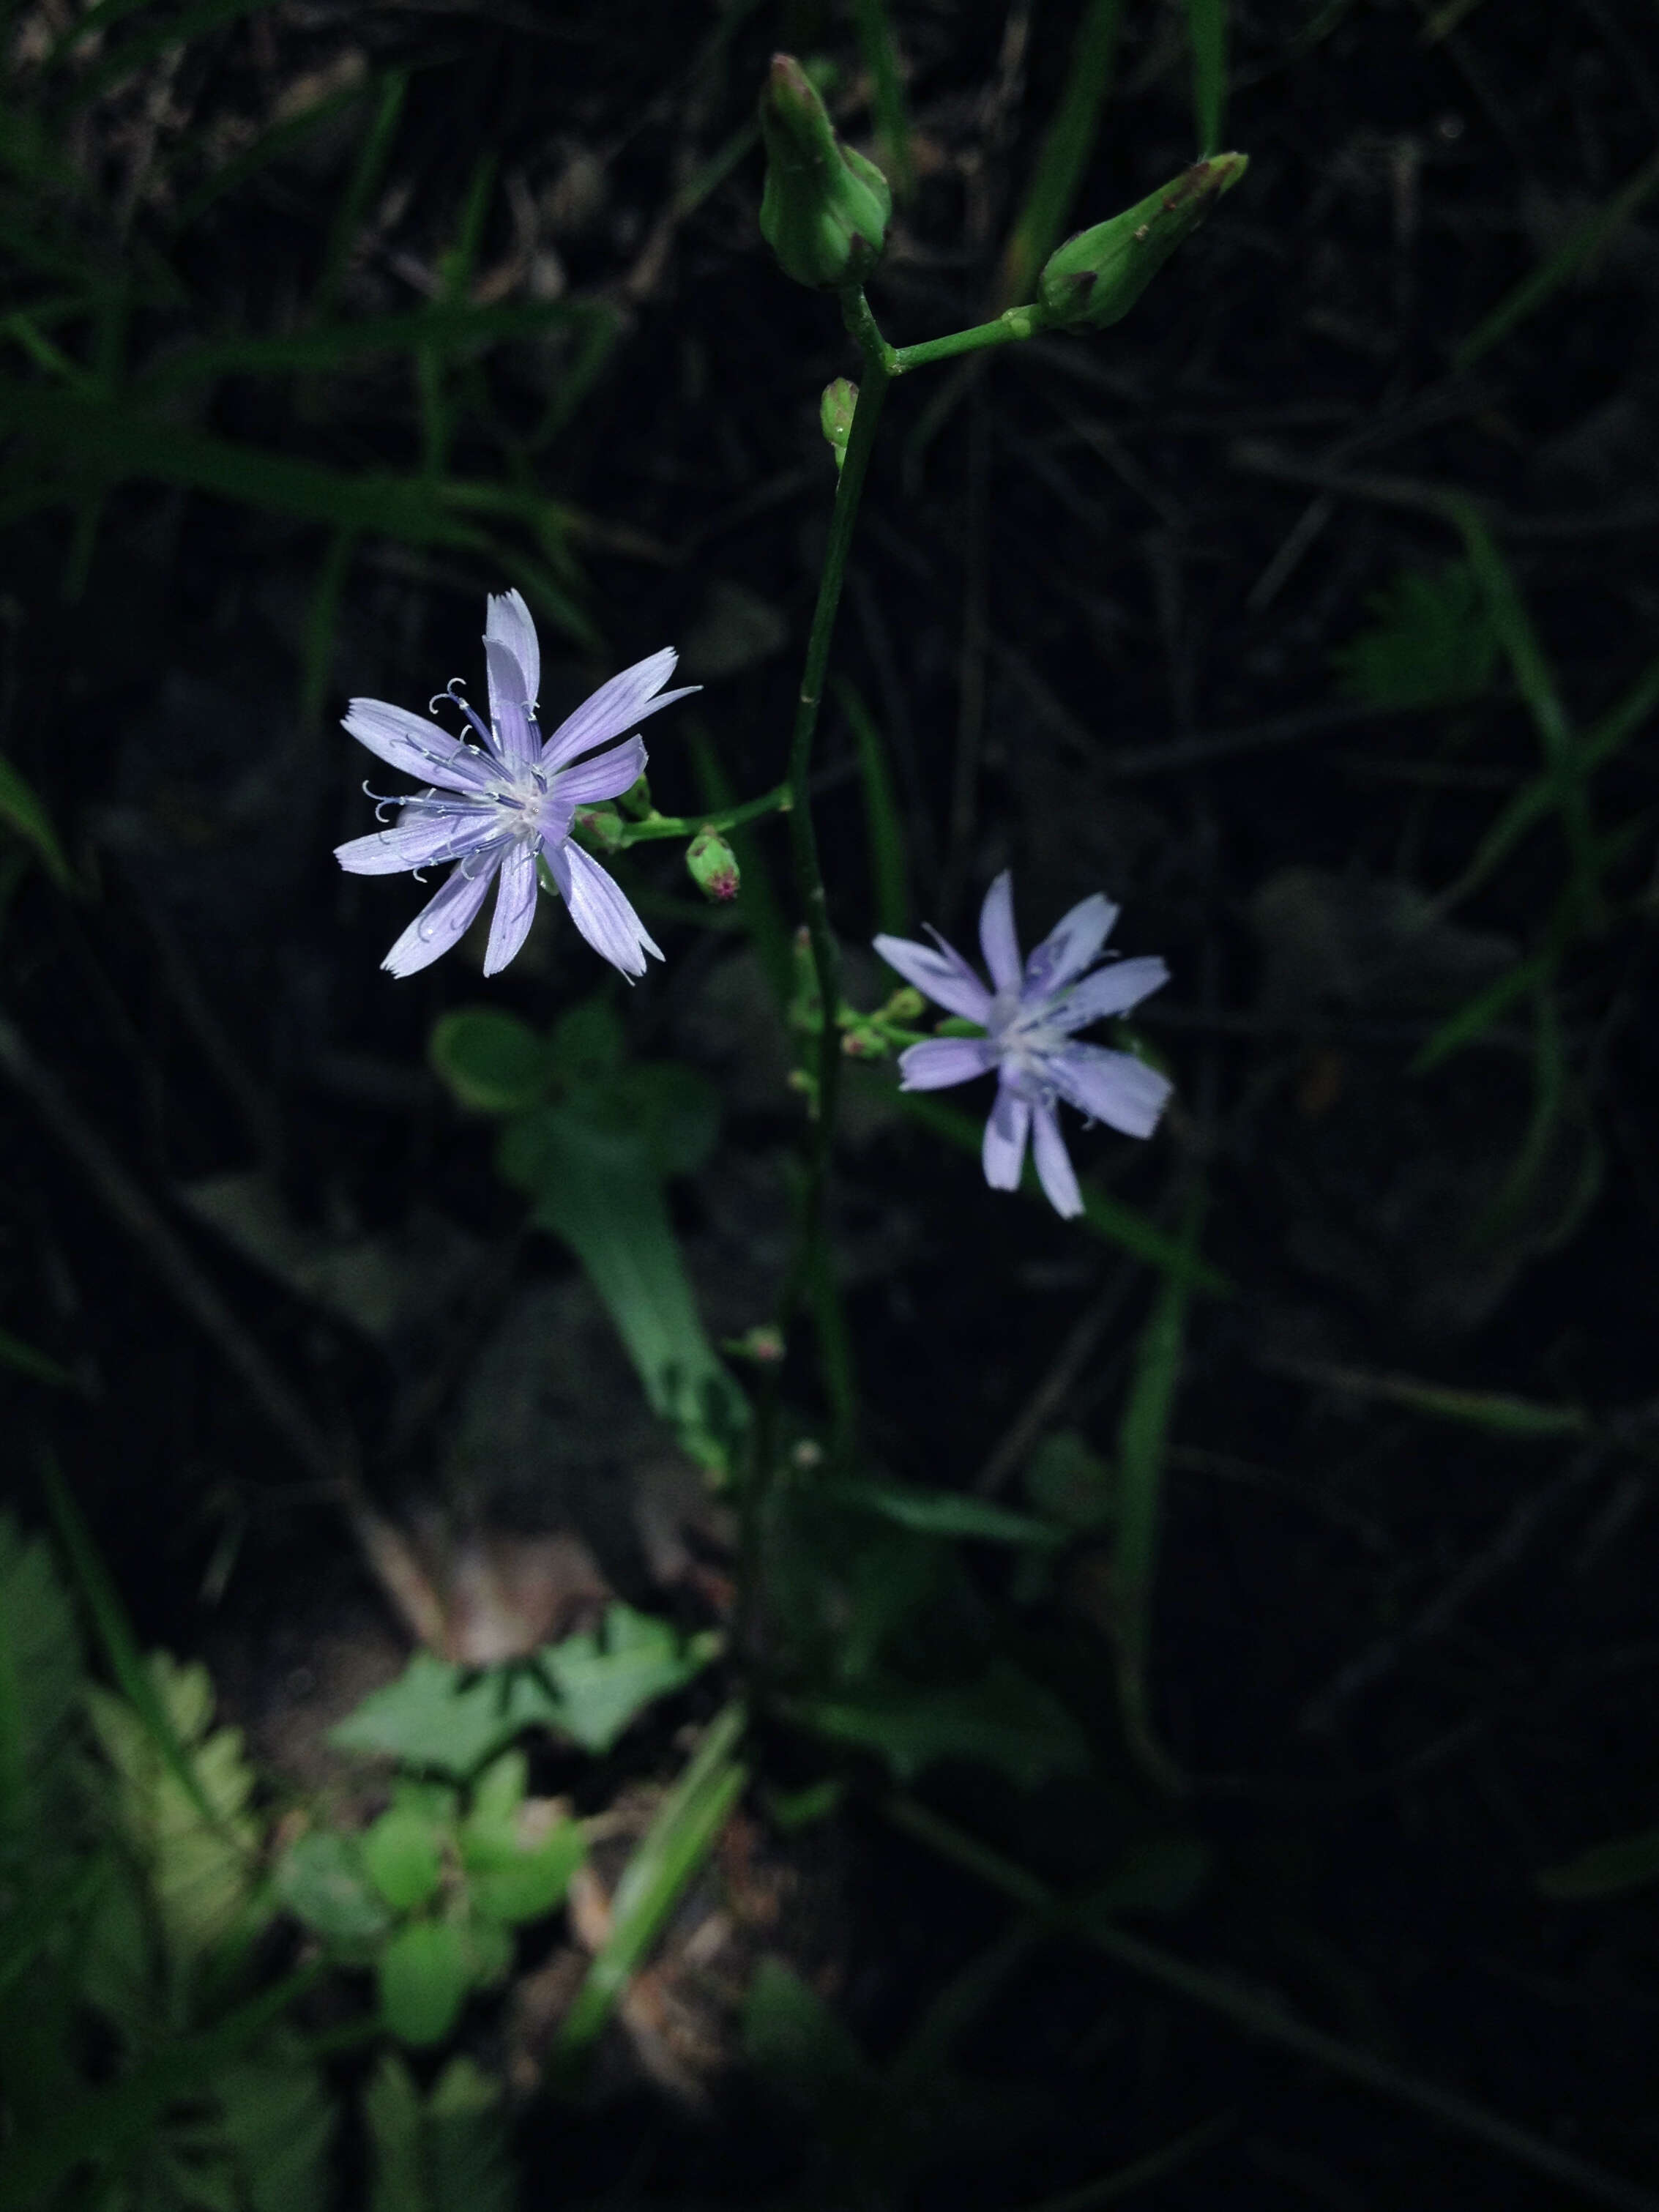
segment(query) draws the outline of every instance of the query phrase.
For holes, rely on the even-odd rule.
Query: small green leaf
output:
[[[854,1509],[871,1513],[918,1533],[945,1537],[974,1538],[1015,1545],[1051,1546],[1065,1541],[1067,1531],[1048,1521],[1036,1519],[962,1493],[876,1483],[849,1483],[836,1486],[830,1495]]]
[[[400,2056],[386,2053],[364,2096],[363,2107],[373,2161],[368,2212],[514,2212],[518,2201],[499,2087],[470,2058],[460,2055],[448,2062],[425,2100]]]
[[[615,1601],[606,1611],[602,1640],[589,1632],[574,1635],[544,1652],[545,1665],[560,1694],[557,1723],[587,1750],[607,1752],[632,1721],[648,1704],[684,1686],[714,1656],[721,1641],[715,1632],[704,1632],[683,1642],[671,1625]]]
[[[1659,1882],[1659,1828],[1594,1845],[1568,1862],[1541,1872],[1536,1878],[1538,1889],[1546,1896],[1561,1901],[1589,1901],[1614,1897]]]
[[[626,1047],[623,1025],[616,1012],[605,1000],[595,999],[569,1008],[556,1024],[550,1049],[560,1083],[573,1089],[598,1085],[614,1075],[623,1065]]]
[[[852,2034],[811,1987],[780,1959],[769,1954],[759,1960],[747,1993],[741,2020],[744,2056],[756,2071],[799,2102],[816,2106],[837,2091],[854,2089],[868,2096],[876,2087],[876,2073]]]
[[[1367,600],[1371,622],[1331,657],[1346,695],[1359,702],[1382,709],[1412,709],[1462,703],[1488,693],[1497,671],[1500,644],[1479,582],[1468,563],[1452,561],[1431,574],[1405,569]]]
[[[477,1112],[506,1115],[524,1110],[540,1103],[547,1096],[554,1075],[553,1054],[547,1042],[516,1015],[492,1007],[457,1009],[441,1017],[432,1032],[428,1052],[434,1068],[460,1104]]]
[[[411,1911],[425,1905],[438,1888],[441,1877],[441,1837],[432,1823],[407,1804],[394,1803],[371,1825],[362,1838],[362,1860],[368,1875],[386,1903],[396,1912]]]
[[[277,1864],[276,1878],[278,1894],[285,1906],[314,1932],[327,1940],[352,1944],[371,1941],[384,1934],[391,1924],[390,1914],[368,1879],[359,1838],[337,1831],[317,1828],[301,1836]]]
[[[528,1784],[528,1763],[522,1751],[511,1748],[495,1759],[477,1777],[472,1785],[467,1825],[492,1827],[512,1821],[526,1797]]]
[[[417,2047],[441,2043],[452,2032],[473,1980],[473,1966],[462,1930],[447,1922],[415,1922],[398,1931],[380,1955],[378,1978],[382,2012],[388,2031],[402,2041]]]
[[[515,1925],[544,1917],[562,1900],[586,1852],[581,1825],[571,1819],[556,1819],[550,1826],[542,1807],[526,1805],[509,1826],[468,1824],[461,1833],[460,1850],[474,1910],[489,1921]]]
[[[992,1766],[1020,1788],[1033,1788],[1055,1774],[1080,1771],[1088,1765],[1088,1747],[1075,1722],[1061,1704],[1007,1661],[998,1659],[979,1681],[945,1689],[920,1689],[896,1682],[872,1684],[854,1698],[795,1701],[791,1709],[803,1723],[828,1738],[877,1753],[900,1781],[908,1781],[929,1766],[951,1759]]]

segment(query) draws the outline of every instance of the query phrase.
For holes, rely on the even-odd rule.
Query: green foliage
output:
[[[198,1662],[182,1666],[159,1652],[148,1662],[155,1695],[197,1785],[189,1790],[159,1747],[145,1718],[122,1699],[95,1687],[86,1693],[94,1732],[117,1778],[117,1812],[122,1831],[143,1863],[159,1915],[167,1953],[182,1969],[191,1967],[232,1933],[251,1903],[256,1884],[259,1825],[249,1809],[255,1778],[243,1758],[240,1730],[211,1727],[214,1698],[206,1669]]]
[[[461,1106],[485,1114],[510,1115],[541,1103],[547,1095],[555,1073],[549,1043],[518,1016],[496,1007],[481,1006],[453,1010],[440,1018],[432,1032],[428,1053],[434,1069]]]
[[[1491,690],[1498,663],[1499,642],[1478,581],[1468,563],[1453,562],[1431,573],[1405,570],[1366,601],[1373,620],[1332,656],[1343,691],[1354,701],[1382,709],[1411,709],[1455,705],[1482,696]]]
[[[453,1922],[416,1920],[398,1928],[379,1954],[377,1979],[383,2018],[389,2031],[400,2040],[416,2046],[434,2045],[449,2036],[476,1978],[475,1960],[462,1927]]]
[[[682,1641],[670,1625],[616,1602],[608,1608],[601,1638],[585,1632],[543,1650],[532,1663],[516,1662],[483,1671],[469,1670],[417,1651],[398,1681],[372,1694],[331,1732],[331,1740],[342,1749],[393,1757],[402,1764],[465,1782],[495,1752],[531,1726],[551,1728],[592,1751],[606,1751],[647,1705],[686,1685],[720,1648],[718,1636],[707,1632]]]
[[[1083,1771],[1088,1765],[1088,1746],[1078,1724],[1059,1700],[1006,1659],[996,1658],[980,1677],[933,1689],[872,1676],[850,1694],[792,1700],[789,1709],[799,1722],[830,1741],[878,1755],[898,1780],[907,1783],[931,1767],[951,1761],[988,1765],[1021,1789],[1031,1789],[1056,1776]]]
[[[0,826],[23,842],[60,889],[70,886],[73,872],[45,805],[21,773],[9,761],[0,755]]]
[[[363,2095],[363,2112],[374,2162],[368,2212],[514,2212],[517,2192],[500,2089],[465,2055],[451,2059],[424,2097],[400,2057],[387,2052]]]
[[[369,1878],[359,1838],[325,1828],[306,1831],[284,1853],[276,1868],[276,1893],[281,1902],[324,1940],[338,1948],[368,1946],[391,1929],[392,1917]]]
[[[71,1791],[70,1739],[82,1687],[82,1655],[73,1610],[44,1540],[25,1540],[10,1516],[0,1511],[0,1838],[26,1838],[67,1823]]]
[[[963,1493],[875,1483],[838,1485],[830,1496],[855,1510],[868,1512],[921,1534],[943,1537],[973,1538],[1010,1545],[1045,1547],[1065,1541],[1066,1530],[1046,1520],[1037,1520]]]

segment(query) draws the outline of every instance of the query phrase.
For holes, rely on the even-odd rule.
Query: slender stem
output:
[[[1049,313],[1038,302],[1009,309],[992,321],[933,339],[890,350],[888,366],[893,376],[902,375],[915,368],[1012,342],[1027,339],[1050,326]]]
[[[823,1018],[818,1042],[817,1092],[802,1207],[799,1257],[785,1291],[783,1319],[787,1323],[810,1285],[824,1338],[823,1316],[835,1290],[825,1238],[824,1218],[841,1066],[841,1034],[834,1012],[842,1002],[839,953],[830,923],[809,795],[812,748],[854,526],[890,376],[891,350],[882,338],[860,289],[843,294],[844,317],[865,357],[854,419],[839,477],[792,736],[786,785],[793,869],[804,909]],[[842,1333],[833,1323],[823,1347],[838,1455],[850,1444],[854,1409],[852,1376]]]
[[[653,813],[642,821],[625,824],[621,840],[623,848],[641,842],[694,836],[705,829],[722,833],[774,812],[789,811],[793,802],[790,786],[781,784],[754,799],[714,813],[694,817],[670,817]]]

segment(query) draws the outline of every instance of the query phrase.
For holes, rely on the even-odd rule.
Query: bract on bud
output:
[[[686,864],[692,878],[707,897],[714,902],[727,902],[737,895],[741,879],[735,855],[725,838],[711,828],[704,828],[693,838],[686,851]]]
[[[1200,223],[1215,201],[1237,185],[1248,166],[1248,156],[1228,152],[1197,163],[1133,208],[1065,241],[1048,260],[1038,280],[1041,302],[1056,321],[1078,326],[1104,327],[1121,320],[1167,259]]]
[[[605,803],[576,809],[572,829],[577,841],[592,852],[601,854],[611,854],[622,848],[625,825],[614,803]]]
[[[825,387],[821,402],[820,421],[824,436],[833,453],[838,476],[842,466],[858,400],[858,386],[849,379],[840,376]]]
[[[786,273],[803,285],[829,289],[857,283],[874,267],[883,251],[892,200],[887,181],[874,164],[841,142],[820,96],[798,60],[781,54],[775,56],[758,109],[768,165],[759,222],[763,234]]]

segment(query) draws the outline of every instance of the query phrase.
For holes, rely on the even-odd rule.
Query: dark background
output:
[[[1237,1287],[1194,1302],[1167,1485],[1152,1705],[1191,1791],[1177,1808],[1113,1744],[1110,1643],[1085,1587],[1025,1613],[1021,1632],[1103,1746],[1098,1772],[1027,1800],[943,1773],[935,1796],[1057,1879],[1166,1818],[1203,1840],[1213,1869],[1195,1904],[1158,1932],[1183,1954],[1605,2166],[1659,2170],[1653,2119],[1655,1922],[1644,1895],[1547,1901],[1539,1870],[1653,1821],[1652,1237],[1659,1214],[1651,1024],[1651,734],[1644,726],[1590,786],[1607,862],[1605,910],[1576,915],[1559,818],[1547,815],[1488,881],[1432,910],[1505,801],[1539,770],[1539,738],[1510,665],[1453,631],[1456,681],[1414,709],[1355,696],[1340,653],[1414,573],[1459,605],[1437,489],[1474,495],[1512,567],[1568,714],[1589,729],[1654,650],[1658,514],[1652,210],[1639,210],[1500,341],[1460,367],[1457,349],[1649,157],[1659,131],[1659,38],[1644,0],[1486,1],[1450,29],[1408,4],[1234,9],[1225,143],[1249,152],[1245,181],[1121,326],[927,373],[896,389],[872,477],[835,664],[889,745],[908,837],[914,919],[964,941],[984,884],[1005,864],[1028,939],[1105,888],[1125,908],[1116,939],[1173,981],[1145,1011],[1178,1106],[1151,1145],[1074,1132],[1079,1165],[1170,1229],[1200,1172],[1206,1252]],[[267,1731],[329,1638],[392,1638],[337,1501],[226,1355],[244,1340],[391,1516],[442,1499],[451,1535],[537,1520],[533,1468],[504,1458],[453,1485],[455,1441],[484,1354],[528,1293],[563,1279],[425,1069],[434,1017],[484,997],[475,948],[403,985],[377,965],[418,888],[343,878],[330,847],[373,826],[343,700],[477,684],[481,593],[502,585],[510,517],[484,546],[296,512],[258,458],[511,484],[569,512],[553,570],[589,633],[562,637],[541,607],[549,703],[670,641],[706,686],[647,733],[660,805],[695,810],[699,732],[740,795],[779,775],[832,490],[823,385],[856,366],[831,302],[792,286],[756,224],[759,155],[737,141],[775,47],[838,64],[842,127],[870,143],[849,10],[699,4],[265,9],[94,80],[110,44],[42,63],[70,18],[15,9],[8,283],[25,307],[81,283],[99,305],[58,331],[81,381],[12,346],[13,392],[70,389],[86,414],[7,419],[0,745],[41,793],[75,870],[4,877],[3,1007],[33,1072],[0,1088],[0,1321],[74,1378],[67,1389],[0,1370],[5,1455],[27,1516],[48,1441],[81,1495],[144,1640],[214,1656],[235,1717]],[[915,2201],[1018,2204],[1122,2164],[1204,2121],[1215,2141],[1144,2200],[1355,2207],[1583,2201],[1387,2100],[1367,2099],[1062,1942],[1043,1946],[1004,1985],[969,2058],[987,2081],[1042,2087],[1054,2102],[1036,2132],[968,2168],[947,2161]],[[842,1148],[838,1230],[874,1455],[908,1480],[965,1486],[1017,1423],[1109,1449],[1154,1276],[1042,1210],[986,1191],[972,1163],[866,1103]],[[920,179],[871,297],[896,343],[978,320],[1061,86],[1078,10],[895,0]],[[612,992],[641,1051],[675,1052],[727,1090],[714,1163],[676,1199],[711,1312],[723,1330],[764,1317],[796,1127],[761,988],[734,933],[709,933],[669,850],[626,872],[669,957],[634,994]],[[831,1846],[840,2007],[878,2051],[1001,1923],[1002,1906],[854,1804]],[[405,313],[441,293],[471,200],[462,301],[600,303],[611,342],[586,362],[580,321],[533,338],[483,337],[448,359],[448,437],[423,444],[419,376],[404,352],[145,384],[171,350]],[[697,2130],[649,2102],[545,2130],[526,2201],[747,2199],[789,2169],[745,2120]],[[1193,156],[1190,70],[1178,10],[1126,5],[1113,85],[1073,224],[1152,191]],[[876,926],[852,732],[825,713],[820,825],[833,918],[849,948]],[[1457,1005],[1564,924],[1558,982],[1545,1015],[1525,996],[1426,1075],[1413,1054]],[[537,1018],[603,987],[587,950],[544,911],[494,1000]],[[1578,1436],[1435,1419],[1379,1376],[1583,1410]],[[568,1482],[542,1516],[574,1522],[618,1587],[648,1589],[649,1565]],[[338,102],[279,156],[191,210],[274,117]],[[228,1239],[204,1218],[208,1180],[258,1172]],[[201,481],[211,439],[256,460],[244,497]],[[366,205],[349,204],[377,113],[386,138]],[[1094,1335],[1027,1418],[1079,1316]],[[179,1303],[175,1243],[219,1319]]]

